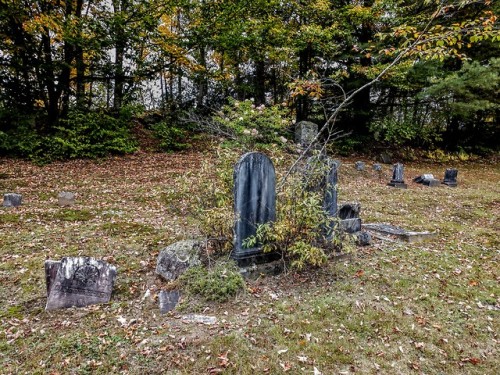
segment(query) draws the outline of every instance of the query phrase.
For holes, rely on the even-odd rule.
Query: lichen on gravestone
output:
[[[171,281],[176,279],[190,267],[201,265],[200,252],[202,247],[200,241],[191,239],[192,240],[185,240],[174,243],[161,250],[157,260],[156,273],[166,280]]]

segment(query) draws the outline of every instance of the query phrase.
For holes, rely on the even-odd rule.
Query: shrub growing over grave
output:
[[[203,266],[198,266],[190,268],[183,274],[179,278],[180,284],[184,291],[191,295],[201,296],[205,301],[212,301],[223,302],[227,301],[230,297],[234,296],[245,287],[245,283],[240,273],[238,268],[234,262],[229,261],[227,262],[219,262],[212,268],[207,268]]]

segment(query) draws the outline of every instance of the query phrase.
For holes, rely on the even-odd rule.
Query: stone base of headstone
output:
[[[11,193],[5,193],[3,199],[3,206],[6,207],[17,207],[21,205],[22,203],[22,196],[21,194]]]
[[[438,179],[433,179],[435,178],[423,181],[423,185],[431,187],[435,187],[440,186],[441,183],[440,182]]]
[[[200,255],[201,247],[200,241],[194,240],[184,240],[172,244],[160,251],[157,261],[156,273],[166,280],[169,281],[176,279],[189,268],[195,266],[200,265],[201,263]]]
[[[457,187],[457,182],[455,181],[443,181],[443,183],[441,183],[450,187]]]
[[[280,259],[269,262],[257,264],[258,263],[254,263],[248,266],[240,267],[240,273],[245,279],[254,280],[264,275],[269,276],[275,276],[281,274],[284,270],[284,265],[283,260]]]
[[[362,224],[361,223],[361,219],[359,218],[353,218],[349,219],[339,220],[339,230],[345,233],[355,233],[361,231]]]
[[[386,236],[391,237],[407,242],[412,243],[416,243],[435,238],[436,233],[430,232],[419,232],[409,231],[399,227],[387,224],[370,223],[368,224],[363,224],[362,227],[367,230],[373,232]]]
[[[406,184],[403,182],[392,181],[388,183],[388,187],[389,186],[402,189],[407,189],[407,184]]]
[[[372,244],[372,237],[370,233],[366,231],[360,231],[356,233],[355,234],[356,240],[356,244],[359,246],[368,246]]]
[[[165,291],[161,290],[159,294],[159,302],[160,312],[163,314],[168,312],[174,309],[177,305],[179,301],[180,297],[180,292],[177,290],[169,291]]]
[[[64,192],[64,191],[58,194],[58,205],[61,206],[71,206],[75,204],[75,194],[71,192]]]
[[[103,261],[88,257],[65,257],[59,262],[50,262],[45,264],[48,294],[46,310],[51,310],[72,307],[84,307],[89,305],[106,303],[110,300],[114,283],[116,276],[116,268]]]
[[[259,247],[255,249],[244,249],[247,251],[243,254],[238,254],[232,253],[231,258],[236,261],[237,265],[244,268],[255,265],[258,265],[275,261],[281,258],[281,254],[273,252],[263,253]]]

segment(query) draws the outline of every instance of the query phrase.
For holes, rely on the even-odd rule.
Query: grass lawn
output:
[[[0,374],[84,374],[166,374],[266,374],[353,374],[497,374],[500,370],[498,343],[500,308],[499,268],[500,232],[500,165],[493,161],[439,164],[417,162],[405,164],[406,191],[388,187],[393,167],[385,164],[382,173],[372,171],[370,159],[364,172],[355,171],[353,159],[343,158],[339,173],[340,201],[360,201],[363,222],[384,222],[418,231],[432,231],[438,234],[432,241],[413,244],[376,239],[371,247],[359,248],[348,257],[332,260],[324,267],[248,281],[246,291],[224,304],[193,301],[182,304],[182,311],[160,315],[156,296],[168,284],[153,274],[159,249],[177,240],[191,238],[199,233],[194,213],[196,198],[203,197],[204,160],[214,165],[217,153],[209,151],[172,154],[141,153],[131,156],[94,161],[72,161],[39,167],[24,161],[0,159],[0,193],[14,192],[23,194],[23,205],[18,208],[0,208]],[[118,277],[110,304],[45,312],[44,260],[79,255],[94,256],[118,266]],[[411,181],[417,174],[432,173],[441,180],[447,167],[458,167],[458,188],[421,186]],[[198,313],[217,317],[217,324],[209,325],[185,322],[180,315]],[[56,205],[59,191],[77,192],[77,203],[68,209]],[[277,162],[277,169],[283,174],[286,161]]]

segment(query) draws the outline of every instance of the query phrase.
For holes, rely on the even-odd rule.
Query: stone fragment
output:
[[[195,240],[184,240],[171,244],[160,251],[157,261],[156,273],[166,280],[169,281],[176,279],[189,268],[201,264],[200,255],[201,246],[199,241]]]
[[[212,325],[217,323],[217,318],[214,316],[209,316],[194,314],[188,314],[190,315],[185,315],[181,317],[182,320],[186,322],[193,323],[199,323],[208,325]]]
[[[22,203],[22,196],[21,194],[11,193],[8,193],[4,194],[3,206],[6,207],[17,207],[21,205]]]
[[[355,233],[356,240],[356,244],[359,246],[367,246],[372,244],[372,237],[370,233],[366,231],[360,231]]]
[[[178,303],[179,301],[180,296],[180,292],[177,290],[169,291],[165,291],[161,290],[159,294],[159,300],[160,312],[163,314],[168,312],[174,309]]]
[[[372,167],[373,170],[379,172],[383,171],[382,170],[382,165],[378,163],[374,163]]]
[[[364,171],[365,169],[365,163],[361,161],[357,161],[356,163],[355,161],[355,167],[357,171]]]
[[[436,233],[430,232],[419,232],[409,231],[403,228],[387,224],[381,223],[372,223],[368,224],[363,224],[362,227],[367,230],[373,232],[381,234],[385,236],[391,236],[403,241],[414,243],[421,242],[430,239],[435,238]]]
[[[247,248],[243,245],[243,241],[250,237],[256,235],[257,225],[273,222],[276,216],[276,179],[274,166],[270,159],[264,154],[257,152],[253,152],[243,155],[236,165],[234,172],[234,207],[236,220],[235,225],[234,249],[232,256],[238,263],[239,266],[244,266],[255,261],[255,255],[263,254],[260,244],[257,244],[251,248]],[[276,254],[267,254],[265,255],[271,257],[276,257]]]
[[[306,121],[301,121],[296,124],[295,131],[295,142],[305,148],[310,146],[315,139],[318,133],[318,125],[312,122]]]
[[[339,228],[342,232],[349,233],[355,233],[360,231],[361,229],[361,219],[359,218],[349,218],[351,219],[346,219],[340,220],[339,224]]]
[[[75,204],[75,194],[71,192],[67,192],[63,191],[58,194],[58,205],[61,206],[71,206]]]
[[[359,202],[347,202],[349,203],[344,203],[340,205],[338,211],[338,215],[339,219],[347,219],[358,218],[360,217],[361,205]]]
[[[394,163],[393,172],[393,176],[391,181],[388,185],[393,187],[405,189],[407,188],[407,186],[404,182],[404,168],[403,164],[399,163],[395,164]]]
[[[457,180],[458,170],[456,169],[446,169],[444,177],[443,184],[444,184],[450,187],[456,187],[457,185]]]
[[[66,257],[61,260],[59,265],[52,263],[46,264],[47,287],[49,294],[47,299],[46,310],[52,310],[61,308],[76,307],[83,307],[94,304],[107,303],[110,299],[116,275],[116,268],[103,261],[88,257]],[[54,272],[56,273],[55,278],[51,278]]]

